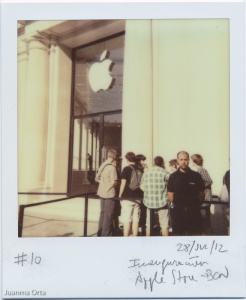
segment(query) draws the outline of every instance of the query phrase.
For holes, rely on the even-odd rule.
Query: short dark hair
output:
[[[174,166],[177,170],[178,164],[177,163],[177,159],[173,159],[169,161],[169,165]]]
[[[125,158],[130,162],[135,162],[136,161],[136,157],[134,153],[132,152],[128,152],[127,154],[126,152]]]
[[[137,155],[136,156],[136,160],[139,161],[144,160],[145,162],[146,158],[143,154],[139,154]]]
[[[191,156],[191,158],[193,161],[195,163],[200,166],[203,166],[203,159],[201,155],[199,154],[195,154]]]
[[[165,164],[164,159],[160,156],[156,156],[154,159],[154,161],[155,165],[161,167],[165,168]]]
[[[177,153],[177,159],[178,157],[182,152],[182,154],[186,154],[188,157],[189,159],[189,155],[188,152],[184,151],[181,151]]]

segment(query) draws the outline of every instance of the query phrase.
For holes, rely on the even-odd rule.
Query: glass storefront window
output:
[[[107,115],[101,114],[96,117],[86,117],[76,118],[74,121],[73,153],[72,166],[72,192],[94,192],[97,188],[97,184],[95,181],[95,175],[101,163],[107,159],[107,153],[109,149],[115,149],[119,154],[121,153],[122,133],[122,116],[120,112],[116,114],[111,114]]]
[[[104,118],[104,142],[103,140],[104,148],[104,157],[103,155],[102,160],[103,162],[106,158],[106,153],[107,153],[109,149],[114,149],[119,153],[121,153],[121,146],[122,136],[121,138],[122,130],[122,115],[120,114],[114,114],[112,115],[106,115]]]
[[[109,149],[114,149],[121,155],[122,135],[122,100],[123,78],[124,44],[124,35],[121,34],[88,46],[81,47],[75,50],[74,61],[74,94],[73,102],[71,136],[72,137],[70,153],[69,188],[70,194],[74,194],[88,192],[96,192],[98,184],[95,181],[95,176],[100,164],[107,159],[107,153]],[[107,74],[111,70],[111,75],[113,79],[113,86],[106,90],[101,90],[95,92],[89,78],[89,74],[91,66],[96,63],[100,63],[101,54],[106,50],[110,52],[109,58],[113,64],[113,68],[107,68],[102,72],[102,76]]]
[[[110,111],[122,109],[122,96],[123,74],[124,43],[124,35],[121,35],[112,39],[106,40],[102,42],[76,50],[75,59],[75,75],[74,106],[73,110],[74,116],[96,113],[104,111]],[[96,62],[102,75],[96,79],[100,89],[100,82],[101,77],[108,77],[110,73],[114,80],[113,87],[108,90],[99,90],[98,92],[94,92],[89,81],[89,75],[90,69]],[[110,52],[108,59],[112,61],[113,65],[112,70],[102,67],[100,58],[105,49]],[[103,70],[100,70],[101,66]]]
[[[99,154],[98,150],[99,142],[99,120],[98,116],[93,118],[75,119],[74,124],[74,134],[73,157],[73,170],[81,171],[90,170],[90,171],[98,169],[99,159]]]

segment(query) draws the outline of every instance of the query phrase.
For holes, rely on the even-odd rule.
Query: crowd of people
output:
[[[106,161],[100,166],[95,179],[99,184],[97,193],[101,200],[101,208],[97,236],[102,237],[116,235],[120,235],[121,231],[119,227],[119,215],[123,224],[123,237],[143,235],[150,236],[151,228],[158,225],[160,229],[160,235],[164,236],[173,235],[179,236],[186,235],[211,235],[210,220],[202,213],[211,207],[208,202],[212,200],[212,180],[208,172],[203,166],[203,157],[199,154],[195,154],[190,157],[186,151],[181,151],[177,154],[177,158],[169,161],[169,172],[166,168],[164,159],[160,156],[156,156],[152,167],[148,167],[146,163],[146,158],[143,154],[136,155],[132,152],[128,152],[125,156],[127,166],[120,172],[118,164],[121,159],[115,150],[111,149],[108,152]],[[228,172],[226,177],[227,185],[229,180]]]

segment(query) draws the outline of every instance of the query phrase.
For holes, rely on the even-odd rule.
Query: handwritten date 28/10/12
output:
[[[219,253],[223,253],[229,251],[223,248],[225,247],[223,245],[218,243],[214,240],[213,241],[211,245],[210,245],[206,243],[203,244],[197,243],[195,240],[190,243],[178,243],[177,246],[178,247],[177,252],[186,252],[190,255],[194,253],[195,252],[202,252],[209,251],[211,256],[215,252]]]

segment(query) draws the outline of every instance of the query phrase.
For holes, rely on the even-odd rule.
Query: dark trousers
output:
[[[97,236],[102,236],[102,237],[106,236],[110,236],[112,233],[112,225],[114,214],[115,204],[115,200],[109,199],[103,199],[102,197],[101,202],[101,209],[99,221]]]
[[[170,209],[171,213],[172,221],[173,235],[179,236],[188,235],[201,235],[203,231],[203,222],[201,214],[200,209],[199,207],[174,207]]]

